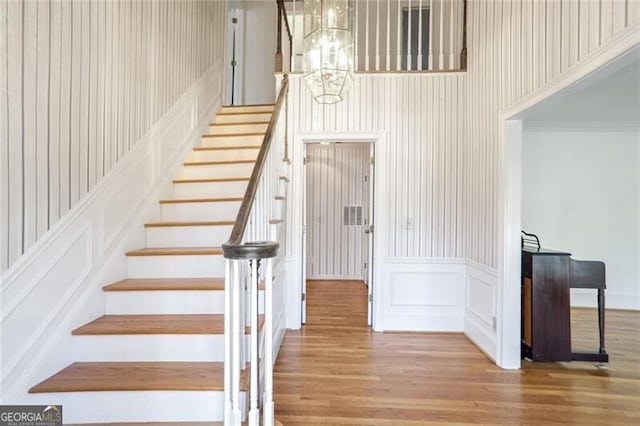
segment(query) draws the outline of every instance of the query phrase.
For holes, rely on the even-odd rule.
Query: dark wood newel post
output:
[[[467,6],[468,0],[463,0],[463,28],[462,45],[462,49],[460,55],[460,67],[463,71],[467,69]]]

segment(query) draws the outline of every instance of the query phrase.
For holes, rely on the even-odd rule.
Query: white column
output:
[[[264,259],[263,262],[265,289],[265,321],[264,326],[265,340],[265,353],[264,357],[265,371],[265,387],[263,403],[264,417],[264,426],[274,426],[274,420],[273,383],[273,259]]]
[[[225,259],[225,283],[224,294],[225,300],[224,323],[224,421],[225,425],[232,423],[232,412],[231,393],[232,389],[231,382],[231,355],[232,337],[231,316],[232,308],[231,299],[232,288],[231,265],[231,260]]]
[[[250,365],[251,380],[250,387],[250,397],[249,426],[259,426],[258,389],[258,375],[259,365],[258,352],[259,354],[258,337],[259,332],[258,325],[258,277],[257,260],[252,260],[250,268],[250,291],[249,295],[251,316],[250,323],[251,334],[250,355],[251,356]]]
[[[241,367],[241,326],[244,321],[241,321],[242,317],[241,310],[241,287],[239,271],[239,260],[232,260],[233,274],[232,285],[233,289],[232,312],[232,328],[231,332],[232,338],[232,369],[231,373],[232,387],[232,394],[231,398],[232,408],[232,414],[231,425],[241,425],[242,413],[240,402],[240,389]],[[229,314],[225,311],[225,315]]]

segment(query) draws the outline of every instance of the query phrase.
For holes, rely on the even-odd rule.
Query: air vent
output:
[[[343,221],[343,225],[348,226],[357,226],[362,225],[362,206],[344,206]]]

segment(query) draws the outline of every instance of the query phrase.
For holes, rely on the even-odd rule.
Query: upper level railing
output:
[[[351,28],[354,41],[354,72],[417,72],[465,70],[467,63],[466,25],[467,7],[467,0],[351,0],[351,9],[353,18]],[[304,0],[278,0],[278,51],[285,60],[290,52],[290,67],[281,61],[282,66],[278,71],[301,72],[304,34]],[[283,26],[288,31],[280,31]]]
[[[226,260],[225,277],[225,350],[224,374],[225,402],[224,407],[225,425],[239,426],[243,420],[243,413],[247,403],[242,400],[242,369],[249,363],[250,368],[248,425],[256,426],[260,425],[259,412],[263,413],[263,425],[270,426],[274,425],[273,382],[273,307],[274,269],[279,259],[279,249],[284,242],[283,221],[286,211],[283,201],[286,189],[286,179],[281,178],[286,175],[287,160],[286,129],[286,114],[282,113],[288,93],[288,76],[284,75],[277,100],[229,240],[222,246]],[[259,283],[264,284],[264,321],[261,328],[259,320]],[[250,328],[250,337],[248,343],[244,337],[246,327]],[[258,337],[262,329],[263,339]]]

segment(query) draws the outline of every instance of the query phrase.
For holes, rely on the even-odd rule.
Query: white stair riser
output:
[[[270,121],[271,117],[271,112],[267,112],[263,113],[242,114],[230,115],[216,115],[214,122],[217,123],[232,123],[255,122],[266,122]]]
[[[146,247],[220,247],[223,243],[227,241],[231,233],[232,225],[226,225],[222,226],[182,226],[160,227],[146,227]]]
[[[174,335],[109,335],[73,336],[74,350],[74,361],[79,362],[224,362],[224,334],[180,335]]]
[[[161,204],[161,215],[162,221],[208,221],[235,220],[242,201],[230,201],[228,202],[201,202],[179,203],[167,203]]]
[[[186,314],[224,314],[224,292],[220,290],[210,291],[203,290],[177,291],[112,291],[106,292],[106,313],[110,315],[153,315]],[[259,290],[259,312],[263,314],[263,291]]]
[[[244,124],[236,123],[238,124],[224,125],[213,125],[209,126],[209,133],[218,135],[223,134],[234,134],[266,132],[268,124],[259,123],[257,124]]]
[[[254,149],[234,149],[212,150],[194,150],[189,152],[185,160],[186,162],[209,161],[225,161],[248,160],[256,160],[259,151],[258,147]]]
[[[225,113],[256,112],[272,112],[275,106],[271,105],[261,105],[259,106],[243,106],[223,107],[220,112]]]
[[[241,181],[217,182],[200,182],[178,183],[174,184],[174,198],[179,199],[208,198],[233,197],[243,197],[249,181]]]
[[[50,405],[54,400],[56,404],[63,405],[64,424],[79,423],[150,422],[175,422],[222,421],[224,417],[224,391],[220,391],[139,391],[73,392],[33,394],[25,395],[27,403],[37,405]],[[241,392],[240,407],[246,407],[246,392]]]
[[[136,315],[155,314],[159,315],[180,314],[224,314],[224,291],[191,290],[187,291],[175,290],[171,291],[106,291],[106,314],[111,315]]]
[[[128,268],[128,278],[132,279],[139,278],[200,278],[223,277],[225,273],[225,263],[222,255],[178,255],[174,256],[130,256],[127,258]]]
[[[202,139],[201,146],[206,147],[236,146],[250,146],[261,145],[264,139],[264,135],[253,135],[249,136],[240,136],[218,137],[203,137]]]
[[[233,164],[199,165],[185,165],[179,173],[178,177],[189,178],[220,178],[231,177],[250,176],[253,170],[255,163],[235,163]]]

